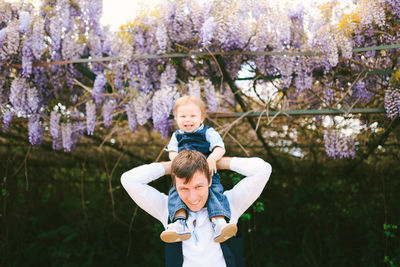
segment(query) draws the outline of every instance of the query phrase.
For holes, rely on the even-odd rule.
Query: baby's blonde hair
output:
[[[204,102],[199,98],[194,96],[186,95],[181,97],[175,102],[174,109],[175,116],[177,113],[177,109],[181,106],[190,103],[192,103],[196,105],[200,108],[201,112],[202,119],[204,119],[206,114],[206,107]]]

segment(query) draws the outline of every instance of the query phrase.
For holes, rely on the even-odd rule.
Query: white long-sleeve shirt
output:
[[[239,218],[261,194],[271,174],[271,165],[259,158],[235,158],[230,161],[230,169],[246,176],[231,189],[224,192],[227,197],[230,204],[231,214],[231,222],[236,224]],[[147,184],[165,175],[165,169],[161,163],[153,163],[146,165],[142,165],[124,173],[121,178],[121,183],[130,196],[138,206],[157,219],[166,227],[168,220],[168,196]],[[183,267],[189,266],[192,267],[200,266],[226,266],[220,245],[213,240],[213,232],[212,225],[208,217],[207,207],[206,207],[197,212],[189,212],[187,223],[189,230],[193,233],[191,238],[182,242],[182,246],[184,262]],[[196,226],[192,223],[196,219]]]

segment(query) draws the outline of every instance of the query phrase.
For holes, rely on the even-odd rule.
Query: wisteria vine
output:
[[[144,12],[133,21],[122,26],[119,31],[113,32],[100,24],[103,0],[45,0],[38,6],[23,1],[10,3],[0,0],[0,112],[3,132],[7,131],[14,118],[27,119],[29,127],[29,140],[32,145],[39,145],[45,133],[53,138],[53,149],[71,152],[82,134],[93,135],[97,125],[103,124],[105,128],[113,127],[114,117],[125,117],[130,131],[135,131],[139,125],[150,124],[166,138],[171,129],[170,118],[174,101],[179,95],[190,94],[204,98],[210,112],[215,112],[227,102],[232,102],[233,95],[226,96],[222,72],[217,60],[212,54],[219,51],[278,52],[315,51],[314,55],[248,55],[220,56],[227,63],[225,70],[231,78],[237,79],[244,66],[249,66],[256,82],[263,84],[275,77],[274,86],[289,99],[310,95],[317,96],[321,101],[307,105],[313,108],[367,107],[371,104],[382,104],[386,109],[388,119],[400,117],[400,70],[396,69],[398,65],[398,49],[352,53],[355,48],[399,43],[400,0],[360,0],[344,9],[337,0],[308,7],[286,5],[277,1],[231,0],[198,1],[166,0],[154,12]],[[324,136],[327,155],[336,158],[355,158],[354,139],[345,141],[339,130],[327,129]],[[133,59],[133,55],[185,52],[208,51],[210,55],[202,57]],[[117,61],[92,62],[82,66],[86,73],[72,64],[51,64],[36,67],[38,63],[102,57],[119,57]],[[386,74],[377,76],[360,75],[373,69],[392,70]],[[288,106],[279,101],[270,104],[270,108],[281,109]],[[348,75],[336,75],[347,70]]]

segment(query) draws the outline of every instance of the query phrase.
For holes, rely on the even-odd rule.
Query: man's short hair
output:
[[[177,99],[174,106],[174,112],[176,117],[177,111],[177,110],[180,106],[185,105],[189,103],[192,103],[196,105],[200,108],[201,114],[202,119],[204,119],[206,115],[206,107],[204,101],[203,101],[199,98],[195,96],[186,95]]]
[[[172,162],[171,168],[171,172],[172,180],[174,187],[176,184],[176,178],[185,179],[184,185],[185,184],[189,183],[193,176],[197,171],[202,172],[207,178],[209,184],[211,178],[209,168],[206,157],[201,153],[197,151],[191,150],[184,150],[179,152]]]

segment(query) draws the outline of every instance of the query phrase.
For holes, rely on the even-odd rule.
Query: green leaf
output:
[[[240,217],[241,220],[243,221],[247,221],[251,219],[251,215],[248,213],[243,213]]]

